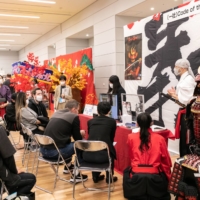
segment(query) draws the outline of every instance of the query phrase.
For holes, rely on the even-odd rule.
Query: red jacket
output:
[[[151,165],[154,167],[158,168],[160,172],[164,172],[169,180],[171,175],[171,166],[172,166],[170,157],[168,152],[166,143],[164,138],[161,136],[155,133],[153,133],[151,129],[147,130],[151,133],[150,138],[150,147],[148,151],[144,151],[143,153],[139,150],[140,140],[140,133],[136,133],[130,134],[128,136],[128,141],[127,141],[129,148],[129,153],[131,161],[131,167],[138,167],[139,164]]]

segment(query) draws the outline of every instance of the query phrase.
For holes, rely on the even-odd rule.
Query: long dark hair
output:
[[[139,114],[137,118],[137,122],[140,128],[140,138],[141,142],[139,148],[140,151],[143,152],[146,150],[147,150],[151,147],[149,147],[150,139],[150,133],[148,132],[148,128],[149,129],[151,125],[152,119],[150,115],[146,113],[142,113],[140,114]]]
[[[109,82],[113,84],[113,88],[109,87],[111,86],[109,84],[108,92],[106,93],[111,93],[112,91],[112,94],[117,94],[119,89],[121,86],[118,76],[114,75],[113,75],[109,78]]]

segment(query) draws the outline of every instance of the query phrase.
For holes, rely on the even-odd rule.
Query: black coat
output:
[[[35,114],[36,112],[38,116],[41,116],[48,117],[48,115],[45,105],[41,102],[40,102],[37,104],[34,99],[29,99],[29,102],[28,107],[32,109],[34,112],[35,110]]]
[[[11,94],[15,93],[15,90],[13,86],[11,86],[10,79],[8,79],[2,84],[8,86],[10,88]]]
[[[88,121],[88,132],[89,136],[88,140],[93,140],[102,141],[106,142],[109,148],[111,157],[116,158],[116,153],[115,149],[113,145],[115,135],[116,127],[116,121],[112,118],[105,116],[98,116]]]
[[[7,128],[8,130],[12,130],[15,131],[16,129],[16,118],[15,113],[16,115],[15,108],[15,104],[13,103],[11,103],[7,105],[6,108],[6,116]]]
[[[118,90],[117,96],[118,100],[118,109],[121,113],[122,115],[122,103],[121,94],[126,93],[126,92],[123,87],[120,87]],[[126,98],[124,98],[123,101],[126,101]]]

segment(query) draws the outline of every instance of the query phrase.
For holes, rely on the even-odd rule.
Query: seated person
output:
[[[93,140],[104,141],[108,145],[110,153],[110,156],[112,160],[112,176],[114,173],[114,159],[116,159],[116,153],[115,149],[113,145],[115,135],[116,127],[116,121],[112,118],[108,117],[110,113],[111,107],[110,103],[108,102],[100,102],[97,107],[98,115],[99,116],[94,118],[88,121],[88,132],[89,136],[88,140]],[[97,163],[104,163],[108,162],[108,154],[106,150],[101,150],[103,151],[93,152],[84,152],[83,155],[83,159],[88,162]],[[104,179],[104,175],[100,175],[100,172],[92,172],[93,181],[96,183],[99,181]],[[108,184],[109,178],[109,174],[110,173],[106,172],[106,181]],[[116,180],[117,182],[117,177],[113,176],[114,183]]]
[[[168,182],[170,178],[171,174],[170,167],[171,169],[171,160],[167,148],[165,140],[163,137],[155,133],[154,134],[150,128],[152,123],[152,119],[150,115],[146,113],[140,113],[137,118],[137,123],[140,128],[140,132],[133,134],[128,134],[128,142],[127,140],[128,145],[131,163],[132,173],[130,174],[132,178],[131,179],[132,184],[131,188],[133,192],[128,194],[126,192],[125,179],[124,182],[124,196],[127,197],[132,195],[132,199],[136,200],[140,199],[145,200],[149,199],[158,200],[167,200],[171,199],[168,190]]]
[[[6,110],[6,119],[5,119],[7,124],[7,128],[10,132],[10,130],[16,131],[17,129],[16,124],[16,120],[15,116],[16,118],[15,114],[16,116],[15,107],[15,103],[17,94],[15,93],[14,92],[11,96],[11,103],[7,105]]]
[[[66,163],[71,171],[75,168],[74,167],[72,163],[71,165],[71,159],[70,159],[75,152],[74,151],[74,143],[70,141],[72,136],[75,141],[78,140],[82,140],[82,137],[84,137],[86,131],[80,130],[80,123],[78,113],[79,108],[79,104],[76,100],[72,99],[66,103],[65,109],[56,111],[51,118],[45,130],[44,135],[51,137],[55,142],[55,143],[59,149],[63,157],[69,163]],[[58,153],[54,146],[53,145],[50,145],[42,147],[41,148],[40,150],[44,158],[53,159],[58,159]],[[76,182],[81,182],[81,177],[78,171],[78,170],[75,169],[76,178]],[[84,181],[88,180],[87,179],[87,175],[82,175]],[[69,173],[69,172],[65,166],[63,173]],[[71,177],[70,181],[73,182],[73,177]]]
[[[45,126],[47,125],[49,120],[47,111],[45,106],[42,101],[43,100],[43,96],[42,91],[40,88],[37,88],[32,91],[32,98],[29,99],[28,107],[34,111],[36,112],[39,117],[38,119],[41,119],[41,122]],[[42,121],[42,119],[43,119],[45,120]]]
[[[17,170],[15,161],[14,156],[15,150],[7,136],[4,128],[0,126],[0,177],[5,184],[10,194],[17,192],[17,195],[26,194],[30,194],[31,190],[34,186],[36,182],[36,178],[33,174],[29,173],[20,172]]]
[[[30,129],[33,133],[34,134],[42,134],[45,132],[37,127],[42,123],[37,119],[38,117],[38,115],[33,110],[28,107],[26,99],[26,94],[23,92],[19,92],[16,99],[16,106],[15,104],[16,112],[16,121],[18,126],[20,127],[20,123],[22,123],[25,127]]]

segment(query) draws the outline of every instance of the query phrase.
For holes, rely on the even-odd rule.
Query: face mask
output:
[[[62,81],[61,80],[60,85],[64,86],[66,84],[64,83],[66,82]]]
[[[0,79],[0,84],[3,84],[3,79]]]
[[[113,84],[111,83],[109,84],[110,88],[113,88]]]
[[[178,68],[174,68],[174,74],[177,76],[179,76],[181,73],[180,69]]]
[[[42,95],[38,95],[37,94],[36,99],[38,102],[42,101],[42,97],[43,99]]]
[[[29,102],[29,99],[26,99],[26,103],[28,106]]]

